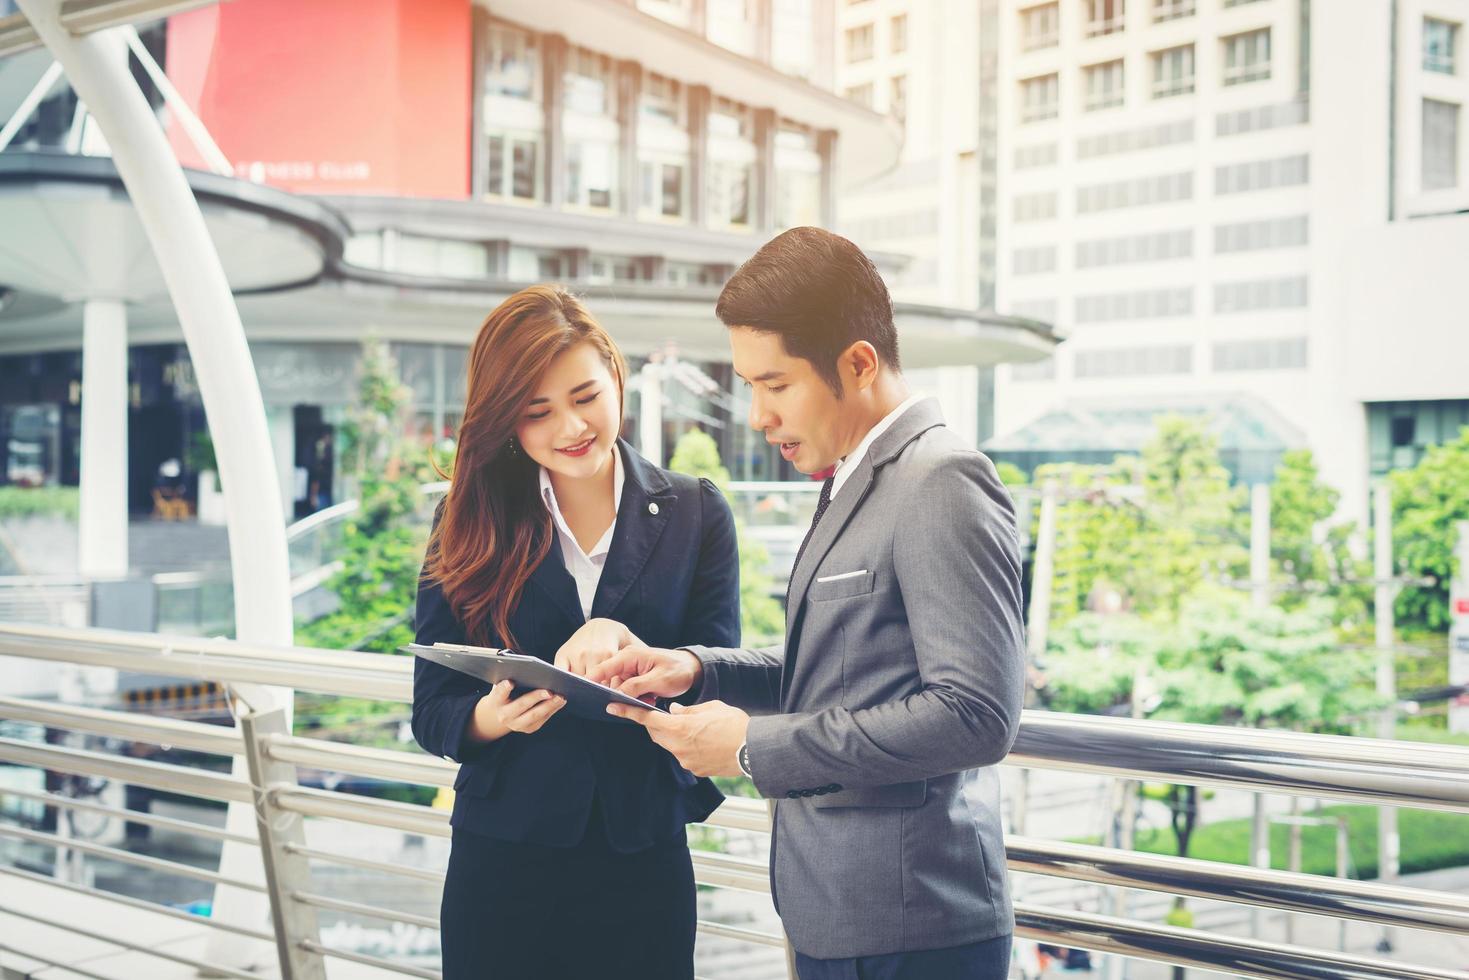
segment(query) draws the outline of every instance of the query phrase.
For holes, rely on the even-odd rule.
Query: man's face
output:
[[[744,327],[729,328],[734,370],[751,389],[750,427],[764,434],[768,442],[779,445],[783,457],[802,473],[811,474],[829,467],[856,445],[851,435],[857,424],[852,418],[853,400],[849,397],[838,398],[808,360],[788,354],[780,336]],[[849,381],[843,374],[844,389]]]

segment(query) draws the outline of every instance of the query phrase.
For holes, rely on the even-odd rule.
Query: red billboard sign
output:
[[[469,192],[472,32],[469,0],[237,0],[170,17],[167,36],[167,73],[234,167],[236,176],[303,193],[465,198]],[[169,136],[185,166],[204,167],[199,155],[178,125],[172,125]]]

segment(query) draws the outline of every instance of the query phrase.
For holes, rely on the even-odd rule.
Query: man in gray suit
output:
[[[791,572],[785,644],[767,649],[649,649],[626,632],[620,652],[588,658],[587,674],[632,694],[679,698],[670,715],[616,706],[608,709],[643,725],[695,775],[748,775],[762,795],[777,800],[771,853],[773,894],[804,980],[844,977],[985,978],[1006,976],[1012,930],[996,768],[1012,746],[1020,717],[1023,670],[1021,573],[1013,504],[990,461],[945,428],[936,402],[910,397],[900,366],[890,297],[874,266],[852,242],[818,228],[795,228],[766,244],[725,286],[715,312],[729,329],[735,371],[752,387],[750,421],[802,473],[837,467],[823,485],[814,521]]]

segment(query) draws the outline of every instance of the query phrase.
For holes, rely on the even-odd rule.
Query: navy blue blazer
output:
[[[486,744],[465,736],[469,716],[490,685],[448,667],[416,659],[411,724],[416,740],[427,752],[460,762],[451,825],[502,840],[571,847],[583,838],[595,810],[612,848],[629,853],[675,836],[686,823],[704,820],[724,799],[712,782],[689,774],[639,726],[586,720],[561,712],[534,734],[512,733]],[[730,507],[711,482],[657,468],[619,440],[624,462],[624,484],[614,534],[592,606],[592,617],[619,620],[650,646],[669,648],[694,644],[726,647],[739,646],[740,622],[737,541]],[[549,660],[585,621],[574,582],[556,541],[534,571],[508,621],[521,652]],[[421,578],[416,611],[416,642],[467,642],[465,630],[437,585]],[[487,646],[501,645],[492,628]]]

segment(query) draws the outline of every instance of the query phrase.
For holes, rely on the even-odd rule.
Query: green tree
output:
[[[1111,465],[1090,465],[1070,463],[1046,464],[1036,470],[1036,484],[1051,487],[1060,495],[1056,509],[1056,535],[1053,562],[1051,624],[1062,624],[1086,610],[1091,597],[1100,590],[1114,589],[1127,596],[1138,588],[1133,575],[1136,559],[1135,550],[1141,546],[1144,523],[1141,510],[1127,499],[1127,488],[1136,481],[1136,458],[1120,457]]]
[[[1006,461],[1000,461],[995,463],[997,474],[1001,481],[1008,487],[1017,487],[1026,485],[1028,481],[1025,472],[1014,464]]]
[[[771,594],[774,588],[773,578],[765,571],[769,556],[763,544],[747,539],[743,523],[736,519],[736,531],[739,544],[740,588],[742,631],[745,643],[753,645],[779,640],[784,634],[784,616],[779,603]],[[669,464],[669,469],[697,477],[707,478],[723,493],[728,494],[730,475],[720,461],[717,444],[714,439],[700,429],[692,429],[680,436]]]
[[[1325,598],[1311,598],[1297,610],[1255,606],[1245,594],[1205,583],[1181,600],[1177,618],[1085,614],[1052,633],[1044,664],[1043,702],[1051,709],[1084,713],[1134,713],[1165,721],[1280,728],[1335,733],[1348,732],[1381,705],[1373,687],[1374,656],[1369,650],[1340,648],[1333,627],[1333,606]],[[1180,856],[1185,856],[1200,819],[1199,791],[1193,786],[1148,787],[1144,794],[1167,805]]]
[[[392,653],[413,639],[412,618],[420,566],[427,535],[421,484],[432,477],[425,449],[408,438],[412,392],[400,382],[398,368],[385,343],[369,339],[363,344],[358,395],[343,427],[342,473],[350,486],[355,486],[360,507],[345,521],[339,555],[343,568],[325,584],[339,599],[338,609],[298,630],[298,641],[313,646]]]
[[[1341,494],[1322,480],[1310,449],[1286,451],[1277,467],[1271,489],[1271,557],[1274,568],[1296,587],[1279,592],[1277,602],[1288,607],[1298,607],[1311,595],[1333,596],[1336,606],[1335,620],[1339,627],[1350,628],[1365,621],[1371,597],[1370,565],[1352,554],[1350,543],[1359,531],[1354,521],[1326,525],[1336,511]]]
[[[1176,618],[1184,598],[1208,577],[1220,574],[1239,577],[1248,566],[1248,553],[1242,542],[1243,488],[1231,486],[1229,474],[1220,461],[1217,439],[1198,420],[1177,416],[1163,416],[1157,422],[1156,435],[1142,449],[1140,471],[1146,527],[1135,566],[1135,598],[1140,609],[1157,611]]]
[[[1388,474],[1392,491],[1394,554],[1399,571],[1436,580],[1434,585],[1405,588],[1397,598],[1396,611],[1400,624],[1445,632],[1449,625],[1449,589],[1455,570],[1454,553],[1457,542],[1456,522],[1469,519],[1469,426],[1465,426],[1456,439],[1428,449],[1414,468]]]

